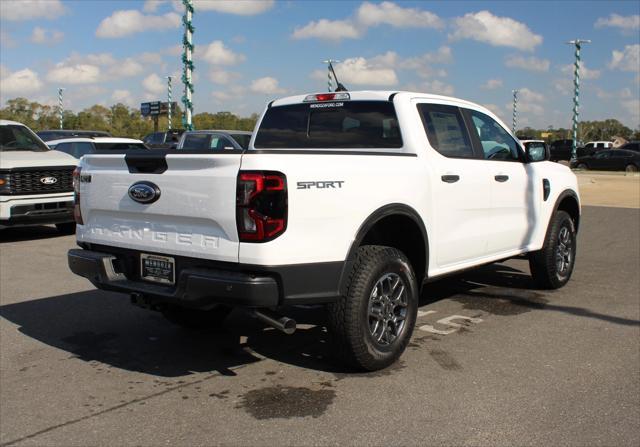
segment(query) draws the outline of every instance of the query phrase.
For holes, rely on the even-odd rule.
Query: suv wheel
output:
[[[363,246],[358,249],[352,270],[347,280],[346,294],[338,301],[328,305],[328,327],[333,343],[334,352],[339,360],[359,370],[375,371],[387,367],[400,357],[409,342],[416,321],[418,305],[418,289],[415,275],[409,262],[405,255],[395,248],[380,246]]]
[[[577,165],[577,169],[582,170],[588,170],[588,166],[584,163],[580,163]]]
[[[212,309],[207,311],[186,308],[178,306],[170,305],[162,310],[163,316],[171,322],[182,327],[195,330],[201,330],[214,328],[222,324],[231,311],[230,307],[219,305]]]
[[[638,167],[633,164],[630,164],[626,166],[625,171],[629,173],[639,172],[638,171]]]
[[[567,212],[563,211],[557,211],[552,218],[545,240],[543,248],[530,254],[529,259],[531,273],[534,279],[542,288],[555,289],[562,287],[569,281],[575,264],[576,250],[576,235],[575,224]]]

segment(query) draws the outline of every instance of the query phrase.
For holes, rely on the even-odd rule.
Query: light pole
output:
[[[573,138],[572,143],[571,162],[575,161],[577,157],[577,133],[578,127],[579,105],[579,87],[580,83],[579,78],[579,72],[581,59],[580,54],[581,45],[584,43],[591,43],[591,40],[579,39],[575,39],[565,43],[575,46],[574,78],[574,87],[573,110],[572,128]]]
[[[168,106],[167,110],[168,122],[168,129],[166,130],[171,130],[172,126],[172,78],[171,76],[167,76],[167,82]]]
[[[58,102],[59,122],[59,129],[62,130],[63,128],[63,94],[64,88],[58,88]]]
[[[332,64],[334,63],[338,63],[341,61],[329,59],[322,62],[328,65],[328,92],[332,92],[332,72],[331,74],[332,68]]]
[[[516,132],[517,118],[517,97],[518,91],[519,90],[516,89],[512,90],[513,96],[513,107],[512,128],[512,132],[515,136]]]
[[[193,130],[192,118],[193,110],[192,96],[194,90],[192,80],[192,74],[194,67],[192,58],[193,54],[193,36],[194,28],[192,24],[193,14],[194,13],[193,0],[182,0],[185,9],[185,13],[183,17],[184,30],[183,43],[183,52],[182,59],[184,69],[182,79],[184,86],[184,95],[182,99],[184,106],[183,126],[187,130]]]

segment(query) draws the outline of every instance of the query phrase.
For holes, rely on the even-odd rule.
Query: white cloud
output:
[[[4,95],[11,95],[16,94],[22,96],[38,91],[42,88],[43,84],[37,73],[27,68],[13,72],[3,67],[0,70],[0,92]]]
[[[161,5],[168,2],[168,0],[145,0],[145,2],[143,6],[143,11],[147,13],[155,13],[160,5]]]
[[[629,99],[631,100],[622,101],[622,105],[631,116],[634,121],[638,122],[640,115],[640,100],[636,99]]]
[[[433,71],[433,64],[447,64],[452,62],[453,58],[451,48],[447,46],[441,46],[434,52],[428,52],[420,56],[409,58],[400,62],[401,68],[406,69],[421,70],[429,72]]]
[[[304,39],[315,38],[337,42],[343,39],[356,39],[361,37],[363,33],[349,20],[337,20],[333,21],[325,19],[321,19],[317,21],[313,21],[302,27],[296,27],[292,36],[295,39]]]
[[[250,90],[257,93],[268,94],[280,94],[285,93],[286,90],[280,88],[278,80],[272,77],[263,77],[252,81],[250,86]]]
[[[296,27],[292,35],[293,39],[303,39],[316,38],[329,41],[337,42],[344,39],[359,39],[367,32],[368,28],[383,25],[388,25],[398,28],[431,28],[440,29],[444,27],[444,22],[436,15],[428,11],[415,8],[403,8],[392,2],[386,1],[380,3],[363,2],[353,17],[340,20],[321,19],[310,22],[304,26]]]
[[[38,44],[42,44],[51,46],[61,42],[64,37],[64,33],[60,31],[56,30],[47,30],[43,28],[36,26],[33,30],[30,38],[31,42]]]
[[[483,106],[502,119],[503,112],[498,105],[491,103],[486,103],[488,104],[483,104]]]
[[[147,94],[152,94],[159,95],[163,94],[166,90],[166,84],[164,80],[157,75],[158,74],[153,73],[142,80],[142,85],[145,90]]]
[[[580,78],[585,80],[598,79],[601,74],[600,70],[591,69],[587,68],[585,63],[581,61],[580,64]],[[574,65],[570,64],[561,66],[561,72],[566,75],[570,75],[573,80],[574,69]]]
[[[362,57],[348,58],[344,61],[335,65],[336,73],[340,82],[346,85],[392,86],[398,84],[398,79],[394,69],[381,65],[376,65],[375,58],[368,60]],[[325,72],[323,77],[327,77]]]
[[[624,71],[633,71],[637,72],[640,71],[640,44],[635,44],[633,45],[626,45],[623,51],[614,50],[612,53],[612,59],[609,64],[609,68],[614,69],[618,69]]]
[[[209,78],[213,83],[222,85],[226,85],[240,77],[240,73],[229,72],[222,70],[217,69],[213,69],[209,74]]]
[[[111,99],[116,103],[121,103],[132,107],[137,104],[132,97],[131,91],[124,89],[115,89],[111,97]]]
[[[195,55],[200,58],[213,65],[236,65],[245,61],[246,57],[242,54],[233,52],[232,50],[225,46],[223,42],[219,40],[217,40],[205,46],[202,54],[200,55],[197,46]]]
[[[109,73],[120,77],[129,77],[138,75],[144,71],[144,67],[138,62],[132,58],[127,58],[122,61],[120,61],[117,65],[112,67]]]
[[[454,91],[454,87],[451,85],[441,81],[437,79],[434,80],[426,81],[422,84],[425,92],[429,93],[438,94],[442,95],[449,96],[453,95]]]
[[[601,89],[596,87],[596,94],[599,99],[630,99],[633,95],[631,89],[627,88],[624,88],[618,91],[614,91],[612,92]]]
[[[640,15],[622,16],[618,14],[613,13],[608,17],[598,18],[594,25],[596,28],[611,27],[618,28],[623,31],[628,32],[638,30],[640,29]]]
[[[564,79],[556,79],[553,81],[553,85],[556,91],[566,96],[572,93],[573,89],[573,81],[567,78],[562,78]]]
[[[233,98],[233,95],[227,92],[221,91],[213,91],[211,94],[213,98],[219,102],[225,102]]]
[[[138,58],[142,63],[147,64],[152,64],[159,65],[163,63],[163,59],[161,54],[160,53],[150,52],[144,52],[139,55]]]
[[[136,10],[119,10],[101,21],[95,33],[97,37],[104,38],[121,38],[136,33],[151,30],[159,31],[168,29],[181,27],[181,17],[176,13],[172,12],[161,15],[146,15]]]
[[[516,55],[511,55],[506,58],[505,63],[506,66],[512,68],[518,68],[530,71],[537,72],[548,72],[550,65],[550,61],[546,59],[540,59],[533,56],[527,57]]]
[[[274,6],[275,2],[274,0],[217,0],[194,0],[194,7],[196,11],[213,11],[237,15],[257,15],[265,12],[269,10]],[[175,8],[181,11],[185,8],[180,4]]]
[[[525,87],[518,90],[518,97],[519,101],[526,102],[544,102],[545,100],[544,96],[541,94],[531,90]]]
[[[530,89],[525,87],[518,90],[518,113],[529,113],[540,116],[545,114],[543,104],[545,100],[543,95]],[[510,102],[505,105],[505,110],[511,111],[513,106],[514,105]]]
[[[46,19],[50,20],[58,18],[66,12],[61,0],[21,0],[18,2],[3,0],[0,4],[0,15],[3,20],[16,21],[20,21],[36,19]]]
[[[365,2],[359,7],[356,13],[356,21],[360,24],[366,27],[377,26],[383,24],[387,24],[399,28],[434,28],[439,29],[444,27],[444,22],[436,15],[430,12],[416,8],[403,8],[389,1],[385,1],[377,4]]]
[[[484,10],[476,13],[469,13],[461,17],[458,17],[453,20],[453,25],[454,31],[448,37],[453,40],[466,39],[470,39],[489,44],[493,46],[503,46],[517,48],[521,50],[532,51],[537,45],[541,44],[543,40],[542,36],[533,33],[525,24],[507,17],[499,17],[494,15],[488,11]]]
[[[48,72],[46,79],[50,82],[65,84],[89,84],[99,82],[101,73],[99,66],[88,64],[77,64],[69,65],[65,63],[58,63],[55,67]]]
[[[493,90],[499,88],[503,86],[503,81],[500,79],[489,79],[480,87],[487,90]]]

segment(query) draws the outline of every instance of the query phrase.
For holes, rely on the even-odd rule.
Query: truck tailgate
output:
[[[84,157],[82,163],[82,176],[80,184],[80,202],[84,225],[78,225],[77,235],[78,241],[134,249],[146,252],[187,256],[223,261],[238,262],[239,241],[237,235],[235,210],[236,184],[242,153],[177,154],[160,152],[134,156],[122,154],[92,154]],[[160,192],[158,199],[152,203],[145,204],[136,202],[129,194],[129,187],[141,181],[151,182]]]

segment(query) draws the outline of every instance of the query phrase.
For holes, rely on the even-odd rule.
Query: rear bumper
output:
[[[169,286],[140,280],[136,270],[139,253],[121,250],[110,252],[81,249],[73,249],[68,252],[68,263],[72,272],[88,279],[99,289],[125,293],[140,293],[150,305],[173,304],[190,308],[207,310],[221,304],[237,307],[262,308],[273,308],[283,305],[333,302],[339,295],[338,289],[343,263],[312,264],[276,267],[250,266],[176,257],[176,284]]]

